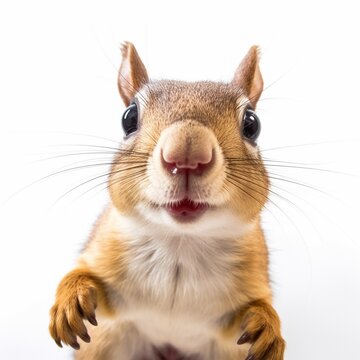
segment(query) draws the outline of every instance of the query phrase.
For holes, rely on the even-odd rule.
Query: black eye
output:
[[[260,133],[261,128],[260,121],[253,109],[247,108],[245,111],[243,118],[242,132],[245,139],[249,140],[250,142],[255,143]]]
[[[137,103],[132,103],[125,111],[122,117],[122,125],[125,135],[127,136],[134,132],[138,129],[138,108],[136,104]]]

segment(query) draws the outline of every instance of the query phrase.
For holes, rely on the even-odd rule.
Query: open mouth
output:
[[[198,203],[186,198],[182,200],[172,204],[166,205],[166,209],[170,215],[178,220],[183,221],[189,221],[193,220],[203,214],[209,206],[205,203]]]

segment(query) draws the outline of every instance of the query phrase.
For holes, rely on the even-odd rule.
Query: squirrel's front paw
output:
[[[93,325],[97,326],[97,321],[95,315],[95,310],[97,306],[97,290],[95,285],[91,279],[85,274],[80,272],[74,271],[66,276],[59,285],[54,306],[50,309],[50,323],[49,327],[50,333],[58,346],[62,347],[62,343],[69,345],[78,350],[81,347],[77,341],[77,336],[86,342],[90,342],[90,337],[84,323],[84,319],[88,320]]]
[[[237,342],[239,345],[247,343],[252,343],[246,360],[284,360],[285,343],[280,332],[280,322],[278,316],[272,306],[265,302],[259,301],[253,303],[247,310],[243,318],[241,326],[243,333]]]

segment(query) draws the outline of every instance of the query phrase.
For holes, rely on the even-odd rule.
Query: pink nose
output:
[[[187,172],[191,172],[197,175],[201,175],[211,167],[214,161],[214,156],[212,147],[209,144],[200,149],[188,149],[190,148],[182,149],[177,149],[172,147],[165,145],[161,152],[162,156],[162,164],[171,174],[175,175],[181,173]]]

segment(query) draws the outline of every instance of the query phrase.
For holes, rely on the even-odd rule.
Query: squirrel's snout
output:
[[[149,168],[148,172],[150,185],[146,190],[146,196],[155,204],[165,204],[168,211],[171,207],[172,214],[184,211],[193,215],[199,213],[206,204],[219,204],[223,202],[223,196],[221,192],[224,180],[224,173],[223,169],[224,161],[221,148],[212,129],[194,120],[182,120],[174,123],[162,130],[149,162]]]
[[[196,175],[201,175],[210,169],[214,163],[215,152],[214,152],[212,144],[209,139],[203,136],[197,136],[196,139],[188,137],[184,137],[175,139],[170,136],[164,144],[161,150],[161,156],[162,166],[170,173],[174,175],[180,174],[185,172],[189,172]]]

